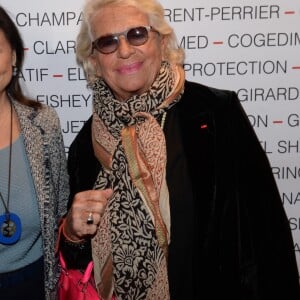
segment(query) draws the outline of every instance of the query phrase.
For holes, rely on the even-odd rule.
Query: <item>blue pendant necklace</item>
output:
[[[8,184],[7,199],[7,203],[6,203],[0,190],[0,198],[5,209],[5,213],[0,216],[0,244],[11,245],[15,243],[20,239],[22,230],[21,222],[19,216],[9,211],[10,192],[11,184],[11,172],[12,150],[12,144],[13,122],[13,110],[11,100],[10,102],[10,108],[11,112],[10,117],[11,117],[10,128],[10,137],[9,160]]]

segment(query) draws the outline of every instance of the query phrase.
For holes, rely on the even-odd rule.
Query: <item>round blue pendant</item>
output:
[[[22,228],[20,219],[17,215],[13,213],[9,213],[9,215],[6,214],[0,215],[0,243],[6,245],[11,245],[15,243],[19,240],[21,236]]]

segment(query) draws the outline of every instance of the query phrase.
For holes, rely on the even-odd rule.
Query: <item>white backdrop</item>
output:
[[[160,0],[164,7],[166,18],[175,29],[179,42],[186,50],[186,71],[187,79],[222,88],[236,90],[253,126],[269,158],[291,226],[298,265],[300,270],[300,92],[300,1],[279,1],[253,0],[249,1],[231,0],[218,1],[214,0]],[[91,110],[91,93],[87,90],[83,71],[77,66],[75,58],[75,42],[81,21],[81,8],[84,0],[53,0],[49,1],[33,0],[1,0],[1,4],[9,11],[22,34],[25,43],[26,57],[21,80],[28,95],[55,108],[60,115],[66,150],[84,122],[89,117]]]

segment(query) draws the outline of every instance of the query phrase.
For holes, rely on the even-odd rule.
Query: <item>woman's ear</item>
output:
[[[100,67],[99,67],[97,59],[94,54],[91,54],[88,58],[90,66],[93,68],[94,72],[94,73],[97,77],[101,77]]]
[[[165,60],[167,60],[166,53],[166,38],[167,37],[163,36],[161,38],[160,44],[161,42],[161,52],[163,62]]]
[[[15,67],[17,62],[17,59],[15,50],[13,50],[12,53],[12,66]]]

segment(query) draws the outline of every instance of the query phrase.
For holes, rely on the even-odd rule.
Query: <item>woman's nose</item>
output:
[[[124,36],[120,36],[119,39],[118,53],[119,57],[124,58],[128,58],[131,54],[135,52],[134,46],[131,46],[127,40]]]

